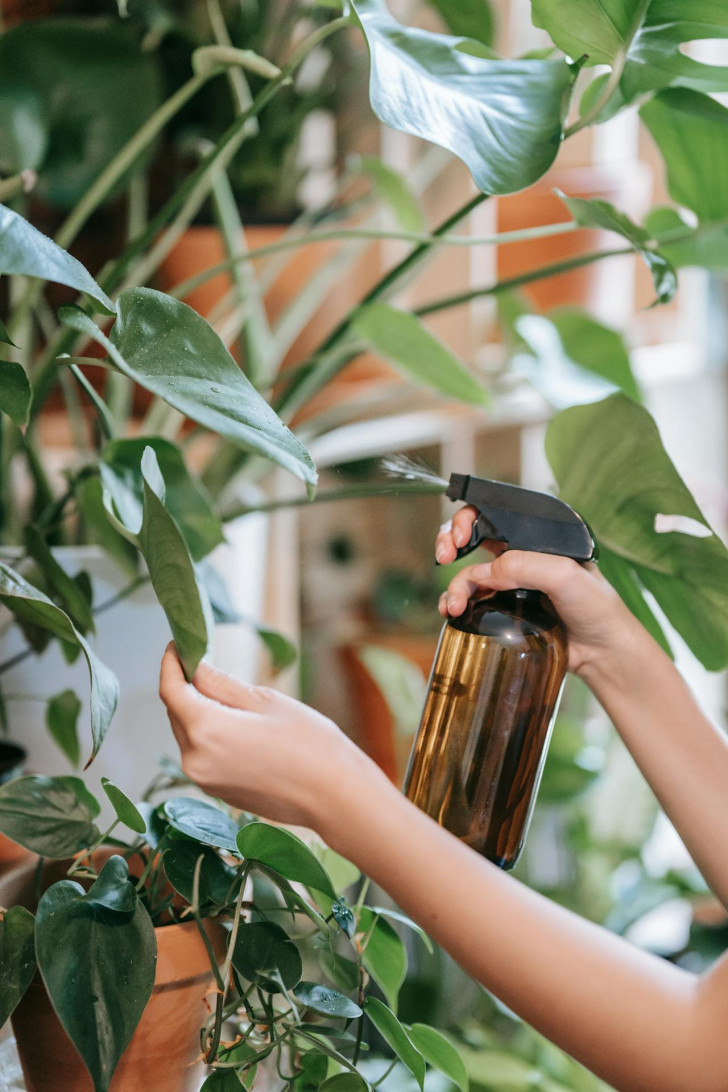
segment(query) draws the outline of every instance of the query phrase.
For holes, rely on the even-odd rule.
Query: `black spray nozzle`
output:
[[[473,525],[470,541],[457,550],[456,559],[469,554],[485,539],[503,541],[512,549],[532,551],[569,557],[578,561],[587,561],[596,557],[596,546],[587,524],[568,504],[550,495],[508,484],[461,474],[452,474],[445,494],[452,500],[459,500],[478,509],[478,516]]]

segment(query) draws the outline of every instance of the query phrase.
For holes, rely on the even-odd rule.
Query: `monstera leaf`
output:
[[[478,41],[403,26],[392,17],[382,0],[351,0],[368,44],[371,59],[370,98],[374,112],[385,124],[444,147],[466,163],[478,187],[487,194],[505,194],[527,187],[544,174],[556,157],[562,138],[562,125],[574,76],[572,69],[563,61],[493,59]]]

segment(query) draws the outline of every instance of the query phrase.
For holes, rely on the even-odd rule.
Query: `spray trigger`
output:
[[[457,549],[455,560],[459,560],[472,552],[486,539],[500,539],[496,529],[481,511],[473,523],[469,541],[463,546]]]

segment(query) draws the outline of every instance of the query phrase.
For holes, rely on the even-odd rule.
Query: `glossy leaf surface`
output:
[[[225,863],[211,847],[186,840],[179,840],[171,843],[164,851],[163,865],[167,877],[174,888],[188,903],[192,903],[194,892],[194,877],[198,858],[202,855],[198,884],[199,906],[224,905],[236,896],[240,884],[235,884],[236,870]]]
[[[0,205],[0,274],[21,274],[65,285],[87,295],[96,302],[101,310],[109,314],[115,314],[114,304],[87,271],[84,266],[21,216],[5,206]]]
[[[366,1001],[365,1012],[385,1040],[397,1056],[414,1076],[421,1089],[423,1089],[426,1068],[424,1058],[412,1041],[403,1027],[389,1008],[376,998],[370,997]]]
[[[23,426],[27,424],[32,397],[30,384],[26,373],[22,366],[18,363],[6,360],[0,360],[0,411],[6,414],[16,425]]]
[[[446,1036],[436,1029],[424,1024],[416,1023],[409,1028],[409,1036],[412,1042],[428,1063],[443,1073],[463,1092],[467,1092],[469,1084],[466,1068],[456,1048]]]
[[[42,856],[60,859],[69,857],[93,844],[100,836],[94,820],[99,814],[98,803],[79,778],[63,776],[48,778],[36,774],[11,780],[0,787],[0,831],[12,840]]]
[[[363,957],[364,966],[382,990],[391,1009],[396,1010],[399,991],[404,981],[407,971],[407,955],[402,941],[389,923],[376,916],[371,909],[363,907],[359,915],[359,932],[368,937]]]
[[[170,825],[179,832],[204,844],[227,850],[236,851],[236,836],[239,829],[236,823],[226,814],[211,804],[191,797],[177,797],[166,801],[163,806],[163,811]]]
[[[113,807],[118,819],[131,830],[139,834],[144,834],[146,830],[146,821],[131,800],[111,781],[103,776],[101,780],[103,790]]]
[[[323,867],[303,841],[289,831],[260,822],[246,824],[237,834],[237,848],[244,858],[263,862],[289,880],[302,883],[333,898],[337,895]]]
[[[66,614],[41,592],[26,581],[14,570],[0,561],[0,600],[20,619],[48,631],[63,641],[81,648],[88,666],[91,683],[90,707],[93,744],[92,754],[87,765],[92,761],[101,745],[114,713],[118,700],[119,689],[116,677],[97,657]]]
[[[35,920],[32,914],[22,906],[14,906],[8,910],[0,913],[0,1027],[2,1027],[24,995],[36,972],[36,962],[34,942]]]
[[[295,988],[294,994],[297,999],[310,1010],[320,1015],[338,1019],[353,1019],[362,1015],[362,1010],[357,1004],[343,994],[314,982],[303,981]]]
[[[291,990],[300,982],[303,968],[299,951],[282,928],[271,922],[243,923],[239,929],[233,952],[233,966],[248,981],[259,985],[269,992],[280,992],[279,977],[286,989]]]
[[[653,594],[665,615],[705,667],[714,671],[728,665],[728,550],[708,526],[698,506],[664,450],[655,423],[646,410],[619,393],[599,403],[567,409],[553,419],[546,435],[546,451],[562,497],[588,521],[598,542],[609,550],[606,574],[611,580],[614,568],[627,571],[624,580],[641,585]],[[657,516],[678,517],[688,530],[656,531]]]
[[[127,876],[125,863],[119,856],[110,859],[86,895],[79,884],[67,880],[51,885],[39,902],[36,926],[36,947],[39,965],[49,996],[66,1032],[81,1056],[93,1080],[96,1092],[107,1092],[115,1068],[137,1025],[153,988],[156,960],[156,938],[148,913],[139,902]]]
[[[556,157],[562,138],[562,124],[574,75],[564,61],[525,60],[521,61],[495,60],[463,51],[469,46],[483,49],[477,41],[406,27],[394,20],[382,0],[353,0],[352,4],[367,40],[371,57],[370,100],[374,112],[385,124],[442,146],[467,163],[477,187],[487,194],[505,194],[527,187],[543,175]]]

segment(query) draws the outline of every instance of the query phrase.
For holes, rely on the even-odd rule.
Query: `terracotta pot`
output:
[[[197,1092],[204,1075],[203,1066],[193,1064],[199,1055],[199,1031],[211,1010],[209,997],[214,991],[215,985],[207,951],[193,920],[180,925],[169,925],[155,929],[158,955],[153,992],[137,1028],[116,1070],[110,1086],[110,1092]],[[12,1023],[28,1092],[94,1092],[91,1078],[56,1016],[39,975],[33,982],[12,1016]],[[23,865],[0,883],[0,902],[32,903],[33,864]],[[225,930],[220,923],[207,921],[207,930],[220,961],[225,957]],[[66,864],[52,861],[50,871],[55,879],[65,874]]]

